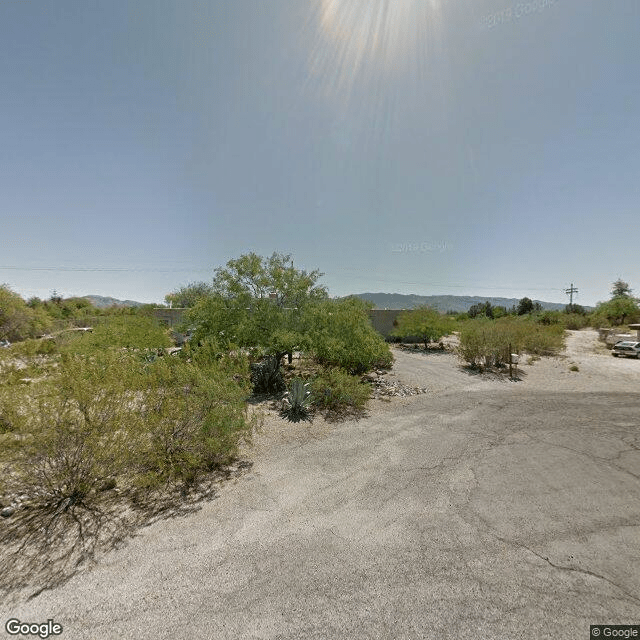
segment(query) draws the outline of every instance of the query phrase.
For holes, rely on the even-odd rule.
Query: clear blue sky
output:
[[[592,0],[332,0],[4,0],[0,5],[0,280],[24,296],[48,297],[54,288],[64,296],[94,294],[157,302],[182,283],[210,279],[214,268],[243,253],[292,253],[299,268],[320,269],[332,296],[368,291],[522,297],[564,302],[571,281],[581,290],[577,301],[587,305],[608,298],[611,282],[621,276],[640,294],[640,2]]]

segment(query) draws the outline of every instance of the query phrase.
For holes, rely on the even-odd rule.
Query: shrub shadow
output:
[[[509,366],[497,368],[496,367],[480,369],[480,368],[468,365],[459,365],[458,369],[470,376],[479,377],[485,379],[506,382],[521,382],[526,378],[527,374],[521,367],[514,368],[512,377],[509,376]]]
[[[447,348],[442,349],[442,348],[434,346],[427,349],[424,348],[424,345],[420,345],[418,349],[412,346],[405,345],[399,344],[401,345],[394,345],[394,347],[407,353],[422,355],[427,356],[437,356],[450,355],[452,352],[452,350]]]
[[[169,486],[153,491],[122,492],[108,491],[97,494],[89,501],[73,503],[68,499],[55,505],[43,505],[24,507],[11,517],[0,520],[0,601],[9,603],[23,599],[31,600],[44,591],[62,586],[78,573],[95,565],[101,556],[122,546],[141,529],[161,520],[186,516],[200,510],[203,504],[216,498],[221,484],[250,470],[254,464],[246,460],[237,460],[230,466],[215,470],[195,484],[188,486]]]

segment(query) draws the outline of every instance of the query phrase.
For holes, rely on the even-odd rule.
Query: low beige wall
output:
[[[395,327],[395,323],[398,316],[404,310],[387,310],[375,309],[368,312],[370,319],[375,330],[379,332],[383,337],[388,338]],[[166,326],[173,328],[181,323],[187,309],[183,308],[175,308],[171,309],[165,308],[157,308],[152,311],[155,318]]]
[[[187,309],[185,308],[174,308],[170,309],[166,308],[157,308],[152,311],[154,316],[160,323],[172,328],[180,324]]]
[[[379,332],[383,337],[388,338],[395,327],[397,318],[403,310],[389,310],[375,309],[373,310],[369,310],[369,316],[375,330]]]

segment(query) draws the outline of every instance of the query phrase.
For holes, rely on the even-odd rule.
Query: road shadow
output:
[[[231,466],[214,471],[195,484],[188,486],[169,486],[153,491],[120,493],[110,490],[92,496],[91,500],[75,503],[68,499],[54,505],[25,506],[12,516],[0,522],[0,601],[9,603],[21,599],[30,600],[44,591],[62,586],[79,572],[94,566],[101,556],[122,546],[141,529],[161,520],[187,516],[200,510],[204,504],[216,498],[222,482],[238,477],[251,469],[254,463],[246,460],[236,460]]]

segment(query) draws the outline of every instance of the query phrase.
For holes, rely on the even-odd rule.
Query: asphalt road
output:
[[[122,549],[107,555],[94,570],[78,575],[61,588],[44,592],[29,602],[1,608],[2,629],[8,617],[40,622],[51,618],[63,625],[62,639],[280,639],[387,638],[572,639],[589,638],[589,624],[640,624],[640,399],[636,393],[531,392],[524,384],[506,384],[491,390],[472,388],[463,393],[419,396],[379,407],[369,419],[339,425],[327,432],[276,443],[261,450],[253,468],[193,515],[152,524]]]

